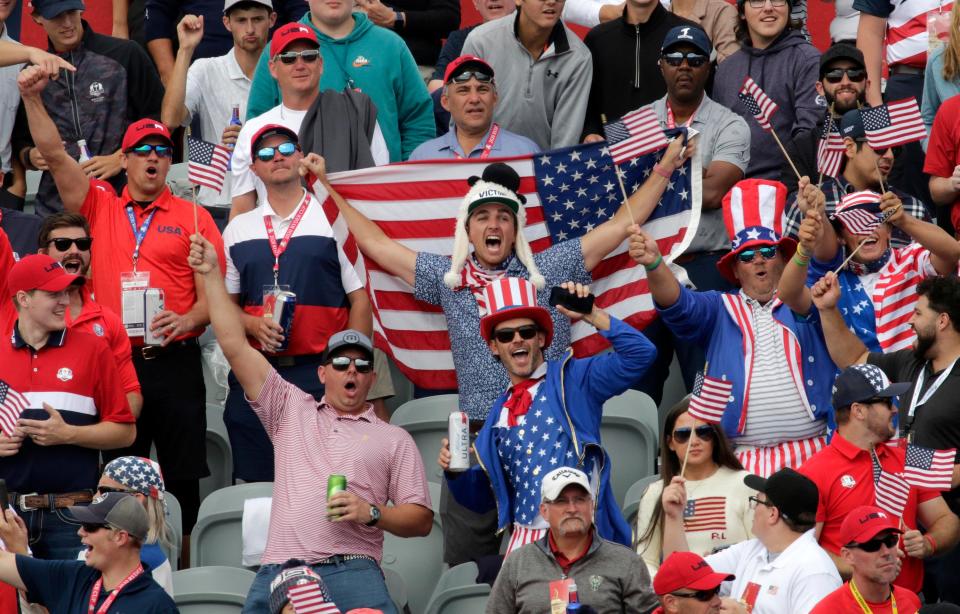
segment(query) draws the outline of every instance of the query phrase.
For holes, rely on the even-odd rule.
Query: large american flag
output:
[[[207,142],[188,135],[188,180],[199,185],[208,187],[218,192],[222,191],[224,180],[231,154],[228,149],[220,145]]]
[[[818,145],[817,160],[818,172],[827,177],[837,177],[845,155],[845,148],[843,139],[839,131],[839,127],[828,112],[828,118],[824,125]]]
[[[910,494],[910,484],[905,481],[902,475],[888,472],[880,468],[875,484],[875,502],[878,507],[898,517],[902,517]]]
[[[771,124],[773,114],[778,109],[778,105],[766,95],[762,89],[749,75],[745,80],[743,85],[738,95],[740,99],[746,107],[755,118],[763,129],[769,132],[773,131]]]
[[[470,176],[480,176],[491,160],[472,159],[413,162],[338,173],[328,177],[340,194],[388,235],[410,249],[449,256],[452,251],[455,220]],[[556,242],[578,238],[612,216],[623,202],[612,160],[604,143],[596,143],[520,157],[499,160],[512,166],[521,177],[520,193],[525,194],[527,224],[524,231],[533,251],[540,252]],[[355,262],[361,277],[368,276],[377,345],[393,358],[403,373],[416,385],[427,388],[456,388],[456,380],[446,322],[441,308],[415,300],[410,286],[368,258],[358,259],[356,245],[335,205],[317,182],[315,190],[348,257]],[[655,237],[666,261],[670,262],[689,245],[700,217],[701,171],[698,159],[693,158],[674,174],[663,197],[643,227]],[[656,315],[647,286],[645,271],[628,256],[626,240],[592,270],[597,305],[637,328],[644,328]],[[573,347],[578,356],[589,355],[608,345],[587,323],[579,322],[572,327]],[[629,193],[639,188],[660,156],[654,153],[620,166]]]
[[[29,407],[29,402],[26,397],[12,388],[9,384],[4,381],[0,380],[0,428],[5,436],[11,437],[14,434],[18,420],[23,410]]]
[[[652,106],[645,106],[624,115],[620,120],[604,125],[604,130],[610,153],[616,163],[621,164],[633,158],[647,154],[667,146],[668,142],[655,111]]]
[[[701,531],[726,531],[726,518],[725,514],[726,500],[725,496],[712,496],[688,500],[684,509],[683,516],[684,527],[686,532]]]
[[[691,417],[706,422],[715,424],[719,423],[729,402],[733,385],[731,381],[723,380],[707,376],[702,372],[697,374],[692,396],[689,403],[688,411]]]
[[[926,132],[917,102],[914,97],[886,103],[877,107],[865,108],[860,110],[868,144],[872,149],[883,149],[902,145],[926,138]]]
[[[909,443],[906,449],[904,479],[910,484],[923,488],[928,488],[942,491],[951,489],[953,472],[955,461],[956,449],[937,450]]]

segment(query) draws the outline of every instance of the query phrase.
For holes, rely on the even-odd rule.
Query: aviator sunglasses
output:
[[[358,373],[370,373],[373,369],[372,361],[362,358],[353,358],[346,356],[338,356],[331,359],[328,364],[329,364],[337,371],[347,371],[351,363],[353,363],[355,368]]]
[[[695,432],[698,439],[705,441],[713,441],[715,434],[714,428],[709,425],[698,425],[694,431],[689,427],[684,427],[678,428],[673,431],[672,438],[676,443],[683,444],[688,442],[693,432]]]
[[[286,141],[274,147],[263,147],[258,150],[256,155],[259,160],[264,162],[268,162],[274,159],[276,152],[278,152],[284,157],[289,157],[298,149],[297,145],[290,141]]]
[[[766,246],[755,249],[750,249],[739,252],[737,255],[738,260],[744,263],[749,263],[753,261],[758,252],[764,260],[769,260],[775,257],[777,253],[777,246]]]
[[[320,51],[317,49],[310,49],[297,52],[293,51],[282,52],[276,56],[284,65],[291,65],[296,62],[297,58],[301,58],[306,63],[315,63],[320,56]]]
[[[172,158],[173,154],[173,149],[170,145],[148,144],[141,144],[127,150],[126,153],[132,153],[138,156],[143,157],[149,156],[151,152],[155,152],[158,157],[165,158]]]

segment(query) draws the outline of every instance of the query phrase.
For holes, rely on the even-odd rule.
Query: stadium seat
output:
[[[254,573],[248,570],[232,567],[210,566],[177,571],[173,573],[174,600],[181,614],[240,614],[249,589],[255,577]]]
[[[425,614],[482,614],[485,610],[491,587],[486,584],[476,584],[478,569],[476,563],[468,562],[449,569],[441,576]]]
[[[430,482],[430,493],[434,512],[433,527],[429,536],[414,538],[401,538],[386,532],[384,534],[382,567],[386,570],[392,570],[402,578],[407,590],[411,614],[422,614],[426,609],[430,596],[442,574],[444,569],[442,538],[439,510],[439,485]]]
[[[261,497],[272,497],[273,484],[269,482],[261,482],[235,485],[217,490],[201,501],[197,522],[192,532],[190,558],[191,567],[215,565],[242,567],[242,514],[245,500]]]
[[[404,582],[402,578],[396,571],[386,568],[382,568],[389,595],[394,604],[399,612],[408,612],[408,593]]]
[[[648,395],[638,391],[630,390],[607,401],[604,406],[601,427],[601,441],[612,460],[611,473],[611,485],[617,501],[622,505],[628,488],[638,480],[655,473],[658,438],[658,415],[656,406]]]
[[[182,516],[182,510],[179,502],[173,494],[164,490],[164,500],[167,512],[166,518],[166,522],[171,531],[168,537],[172,543],[172,547],[163,549],[169,561],[173,571],[177,571],[179,567],[179,557],[182,550],[182,539],[183,535]]]
[[[649,485],[659,480],[661,476],[658,474],[653,474],[635,482],[628,490],[625,496],[623,507],[623,514],[631,528],[633,533],[634,543],[636,540],[636,523],[640,502],[643,495]]]
[[[391,417],[391,423],[407,430],[415,441],[424,463],[428,481],[438,482],[443,479],[442,472],[436,462],[440,446],[440,440],[447,435],[449,414],[458,409],[458,396],[448,394],[414,399],[400,406]]]
[[[206,456],[211,475],[200,480],[200,497],[202,501],[213,492],[233,484],[233,477],[232,456],[229,438],[223,419],[223,406],[216,404],[207,404],[206,409],[207,426],[206,437]]]

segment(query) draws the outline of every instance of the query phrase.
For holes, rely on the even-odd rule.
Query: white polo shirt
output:
[[[842,585],[842,581],[831,558],[818,544],[811,529],[802,535],[772,560],[766,547],[756,538],[736,544],[704,558],[716,572],[735,574],[736,579],[723,584],[722,594],[741,600],[751,583],[758,585],[759,589],[753,610],[753,614],[805,614],[811,611],[822,599]]]
[[[16,81],[22,65],[0,67],[0,170],[8,173],[11,169],[11,135],[20,99],[19,91]],[[16,43],[9,35],[8,28],[0,21],[0,41]]]

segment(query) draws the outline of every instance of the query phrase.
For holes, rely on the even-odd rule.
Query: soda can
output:
[[[164,341],[165,337],[160,331],[154,332],[150,330],[150,325],[154,317],[164,310],[164,293],[162,288],[147,288],[144,292],[144,314],[145,318],[144,341],[145,345],[159,345]]]
[[[450,464],[447,470],[451,472],[462,472],[468,470],[470,466],[470,442],[469,421],[466,413],[460,411],[456,411],[451,413],[449,417],[448,428],[449,447],[451,455]]]
[[[284,339],[276,349],[279,352],[287,349],[292,329],[293,322],[296,303],[296,294],[289,291],[281,291],[276,294],[275,302],[273,308],[273,319],[283,330]]]

